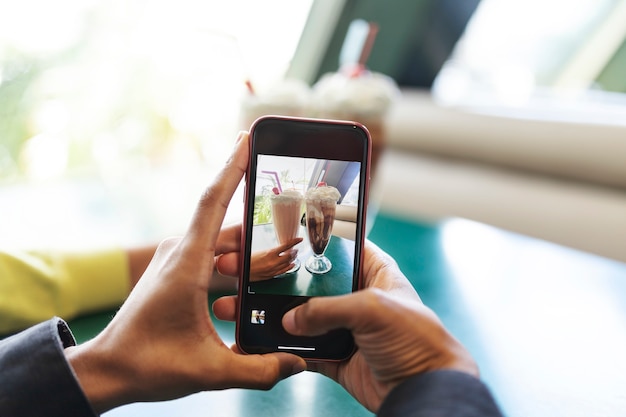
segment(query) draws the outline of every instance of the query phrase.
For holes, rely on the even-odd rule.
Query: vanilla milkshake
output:
[[[302,211],[303,196],[298,190],[284,190],[282,193],[270,195],[272,217],[277,239],[281,245],[298,237],[299,228]]]
[[[300,80],[292,79],[283,79],[272,84],[258,91],[247,91],[241,100],[239,120],[239,129],[244,130],[249,130],[252,123],[258,118],[265,115],[306,116],[309,108],[311,91],[309,85]]]
[[[282,245],[298,237],[299,232],[300,220],[302,212],[303,196],[298,190],[284,190],[282,193],[270,195],[272,219],[277,240]],[[286,273],[293,272],[299,269],[300,263],[296,258],[294,267]]]
[[[328,272],[332,267],[331,261],[323,255],[330,240],[335,217],[336,204],[341,196],[339,192],[336,188],[331,186],[322,185],[317,187],[309,189],[305,194],[306,212],[306,225],[310,244],[314,255],[306,261],[305,265],[308,271],[312,273],[321,274]]]

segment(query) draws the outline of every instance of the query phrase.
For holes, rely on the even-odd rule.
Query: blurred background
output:
[[[310,1],[229,2],[167,1],[83,1],[65,0],[53,3],[37,0],[2,5],[0,16],[0,216],[0,243],[23,246],[73,246],[141,243],[182,232],[200,193],[229,155],[236,137],[239,102],[248,78],[259,86],[284,76],[310,9]]]
[[[458,215],[620,259],[622,252],[589,245],[587,230],[570,232],[569,220],[550,232],[550,210],[561,217],[554,204],[572,206],[606,197],[610,231],[624,226],[623,201],[625,186],[621,137],[626,120],[626,2],[619,0],[445,0],[395,1],[356,0],[180,1],[26,0],[3,5],[0,17],[0,244],[19,246],[134,244],[182,232],[200,192],[229,155],[237,131],[247,127],[239,122],[240,101],[248,92],[246,80],[259,92],[281,79],[293,78],[312,86],[323,74],[338,70],[349,24],[356,19],[377,22],[379,30],[366,67],[391,77],[403,91],[387,121],[389,149],[413,150],[416,160],[383,165],[381,180],[394,183],[397,190],[412,188],[417,194],[403,206],[394,205],[393,186],[381,200],[383,209],[425,221]],[[528,174],[535,192],[521,198],[524,204],[510,217],[471,205],[471,199],[436,204],[444,196],[473,195],[491,207],[503,190],[523,190],[525,185],[484,188],[485,181],[463,185],[464,189],[449,189],[455,178],[421,191],[418,177],[437,171],[436,182],[446,178],[441,162],[467,168],[467,162],[486,171],[487,176]],[[559,190],[569,190],[561,202],[540,200],[558,195]],[[573,197],[569,191],[580,186],[585,189]],[[529,211],[539,216],[528,221]]]
[[[238,131],[249,127],[250,120],[240,114],[253,97],[273,96],[281,109],[292,107],[295,99],[363,51],[363,38],[348,36],[355,19],[376,24],[378,30],[365,64],[370,73],[384,75],[400,89],[384,119],[385,150],[373,181],[369,221],[378,213],[371,239],[392,253],[429,304],[478,357],[484,377],[511,415],[592,415],[622,415],[624,408],[624,366],[617,359],[626,345],[623,295],[626,229],[626,0],[233,0],[225,1],[159,0],[0,0],[0,246],[15,248],[82,248],[150,243],[184,231],[200,194],[228,158]],[[299,416],[314,415],[318,406],[349,415],[365,414],[363,408],[306,372],[293,383],[277,386],[276,400],[254,391],[227,391],[216,395],[221,415],[271,413],[274,407],[291,407]],[[208,393],[184,400],[144,406],[153,415],[206,413]],[[226,222],[241,221],[242,189],[230,206]],[[141,415],[132,407],[111,412],[116,415]]]

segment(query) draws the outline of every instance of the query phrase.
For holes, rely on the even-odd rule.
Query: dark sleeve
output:
[[[74,338],[65,322],[58,318],[54,318],[0,341],[0,416],[45,416],[49,417],[62,416],[96,416],[64,355],[64,348],[75,344]]]
[[[393,417],[397,416],[408,417],[445,417],[449,416],[460,417],[501,417],[502,415],[494,399],[486,386],[478,379],[462,372],[443,370],[414,376],[392,390],[383,403],[379,410],[378,417]]]

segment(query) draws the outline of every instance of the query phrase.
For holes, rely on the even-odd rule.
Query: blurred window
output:
[[[315,0],[301,41],[290,69],[291,73],[313,83],[324,73],[337,70],[340,51],[351,20],[362,19],[378,23],[379,31],[367,65],[372,70],[384,73],[395,79],[400,86],[434,91],[437,97],[450,101],[480,99],[480,95],[506,103],[522,102],[538,91],[586,92],[591,91],[626,92],[626,1],[620,0],[427,0],[416,1],[390,0],[383,2],[376,0]]]
[[[338,70],[341,50],[350,25],[356,18],[377,23],[379,29],[366,66],[371,70],[383,73],[393,78],[400,86],[424,88],[430,88],[441,67],[449,56],[480,0],[422,0],[418,1],[396,0],[315,0],[300,43],[290,69],[291,74],[313,83],[325,73]]]
[[[293,54],[312,1],[269,0],[265,1],[231,0],[224,2],[185,0],[150,1],[146,0],[58,0],[20,0],[2,9],[0,16],[0,180],[28,177],[41,178],[59,177],[74,171],[95,171],[102,174],[164,164],[193,162],[222,164],[224,154],[230,151],[237,128],[238,100],[247,77],[256,85],[268,84],[283,76]]]
[[[482,0],[451,56],[438,76],[435,86],[435,95],[449,101],[479,101],[484,97],[506,104],[524,103],[530,96],[550,92],[585,93],[591,90],[626,92],[626,86],[623,75],[626,71],[626,2],[619,0]]]

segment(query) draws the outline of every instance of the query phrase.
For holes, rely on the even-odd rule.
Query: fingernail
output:
[[[240,131],[237,136],[236,138],[235,145],[237,145],[243,138],[248,132],[244,131]]]
[[[215,256],[214,267],[215,269],[218,274],[223,275],[221,272],[219,268],[219,258],[222,256],[220,255],[216,257]]]

